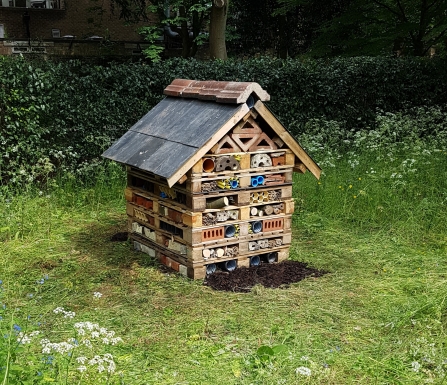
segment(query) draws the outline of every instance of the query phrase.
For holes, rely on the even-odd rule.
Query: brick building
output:
[[[137,28],[142,25],[125,25],[124,21],[119,19],[119,9],[115,9],[111,0],[105,0],[100,4],[92,0],[0,0],[0,55],[8,55],[19,53],[28,53],[43,54],[47,56],[72,56],[139,55],[145,46],[144,41],[137,32]]]

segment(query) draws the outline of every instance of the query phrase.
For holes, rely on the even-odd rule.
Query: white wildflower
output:
[[[93,295],[93,297],[98,299],[102,297],[103,295],[102,293],[98,292],[94,292]]]
[[[301,359],[303,361],[308,361],[309,359],[309,357],[307,356],[302,356]]]
[[[114,345],[115,345],[120,342],[124,342],[123,341],[121,337],[116,337],[111,339],[111,344]]]
[[[115,365],[114,361],[109,361],[109,365],[107,369],[108,373],[114,373],[116,369],[116,365]]]
[[[308,377],[312,375],[311,369],[310,369],[306,367],[302,366],[297,368],[296,367],[296,371],[295,369],[296,374],[300,374],[304,376],[308,376]]]
[[[53,313],[58,314],[63,314],[64,318],[68,318],[71,319],[75,317],[75,312],[70,311],[66,311],[63,307],[58,307],[53,310]]]
[[[97,331],[92,331],[91,336],[93,338],[98,338],[100,335],[101,334]]]
[[[30,336],[25,334],[26,333],[20,332],[19,332],[17,336],[17,342],[23,344],[28,344],[32,341],[31,340]]]
[[[76,361],[81,364],[83,364],[87,361],[87,357],[84,356],[80,356],[76,358]]]
[[[81,373],[86,371],[87,369],[87,367],[83,365],[81,367],[80,365],[77,369],[80,373],[81,371]]]
[[[415,361],[414,361],[411,363],[412,369],[414,372],[419,372],[419,370],[421,366],[419,362]]]

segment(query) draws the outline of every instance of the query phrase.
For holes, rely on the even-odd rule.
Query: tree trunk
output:
[[[179,13],[182,19],[181,26],[182,49],[182,57],[187,59],[190,55],[190,45],[191,47],[190,41],[188,27],[186,19],[186,11],[184,6],[180,6],[182,7],[179,7]]]
[[[227,15],[229,0],[213,0],[210,18],[209,36],[209,40],[210,54],[211,59],[218,59],[225,60],[227,59],[227,55],[225,39],[225,35]]]

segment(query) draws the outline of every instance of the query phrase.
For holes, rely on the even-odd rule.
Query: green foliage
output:
[[[402,0],[398,1],[390,0],[346,0],[324,3],[325,10],[318,11],[323,6],[320,1],[310,0],[279,0],[282,12],[298,8],[302,10],[303,23],[311,26],[315,36],[308,36],[306,43],[311,45],[310,50],[311,56],[331,56],[343,54],[350,55],[388,55],[392,53],[419,56],[426,56],[431,48],[442,51],[447,29],[447,3],[443,0],[424,1],[416,0]]]
[[[150,61],[155,63],[161,61],[161,55],[164,49],[165,48],[160,45],[155,44],[157,40],[161,37],[160,29],[155,26],[148,26],[139,28],[139,34],[142,35],[145,40],[150,43],[149,47],[145,48],[143,51],[144,54]]]
[[[43,180],[57,170],[81,174],[89,170],[90,165],[96,164],[102,153],[132,125],[161,100],[164,88],[175,78],[206,80],[256,81],[272,95],[269,106],[291,132],[299,137],[306,131],[324,128],[318,135],[325,135],[328,140],[336,138],[349,139],[360,129],[375,129],[380,123],[376,118],[378,113],[398,113],[407,111],[426,129],[417,131],[419,136],[428,136],[445,124],[445,106],[447,102],[447,66],[443,60],[373,58],[369,57],[343,58],[328,60],[281,60],[262,57],[257,59],[207,62],[179,59],[172,59],[152,64],[142,63],[111,63],[104,67],[76,61],[58,62],[29,62],[21,58],[2,58],[0,62],[0,74],[4,80],[0,92],[1,120],[0,141],[3,150],[0,159],[0,184],[13,183],[20,184]]]

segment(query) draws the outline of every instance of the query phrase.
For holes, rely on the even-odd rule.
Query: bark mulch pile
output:
[[[269,288],[287,287],[289,284],[300,281],[308,277],[320,277],[329,272],[309,267],[306,263],[287,260],[276,264],[260,264],[262,265],[247,268],[243,267],[230,272],[218,271],[210,275],[205,279],[204,284],[211,287],[216,290],[222,291],[241,292],[249,292],[254,286],[259,284]]]

